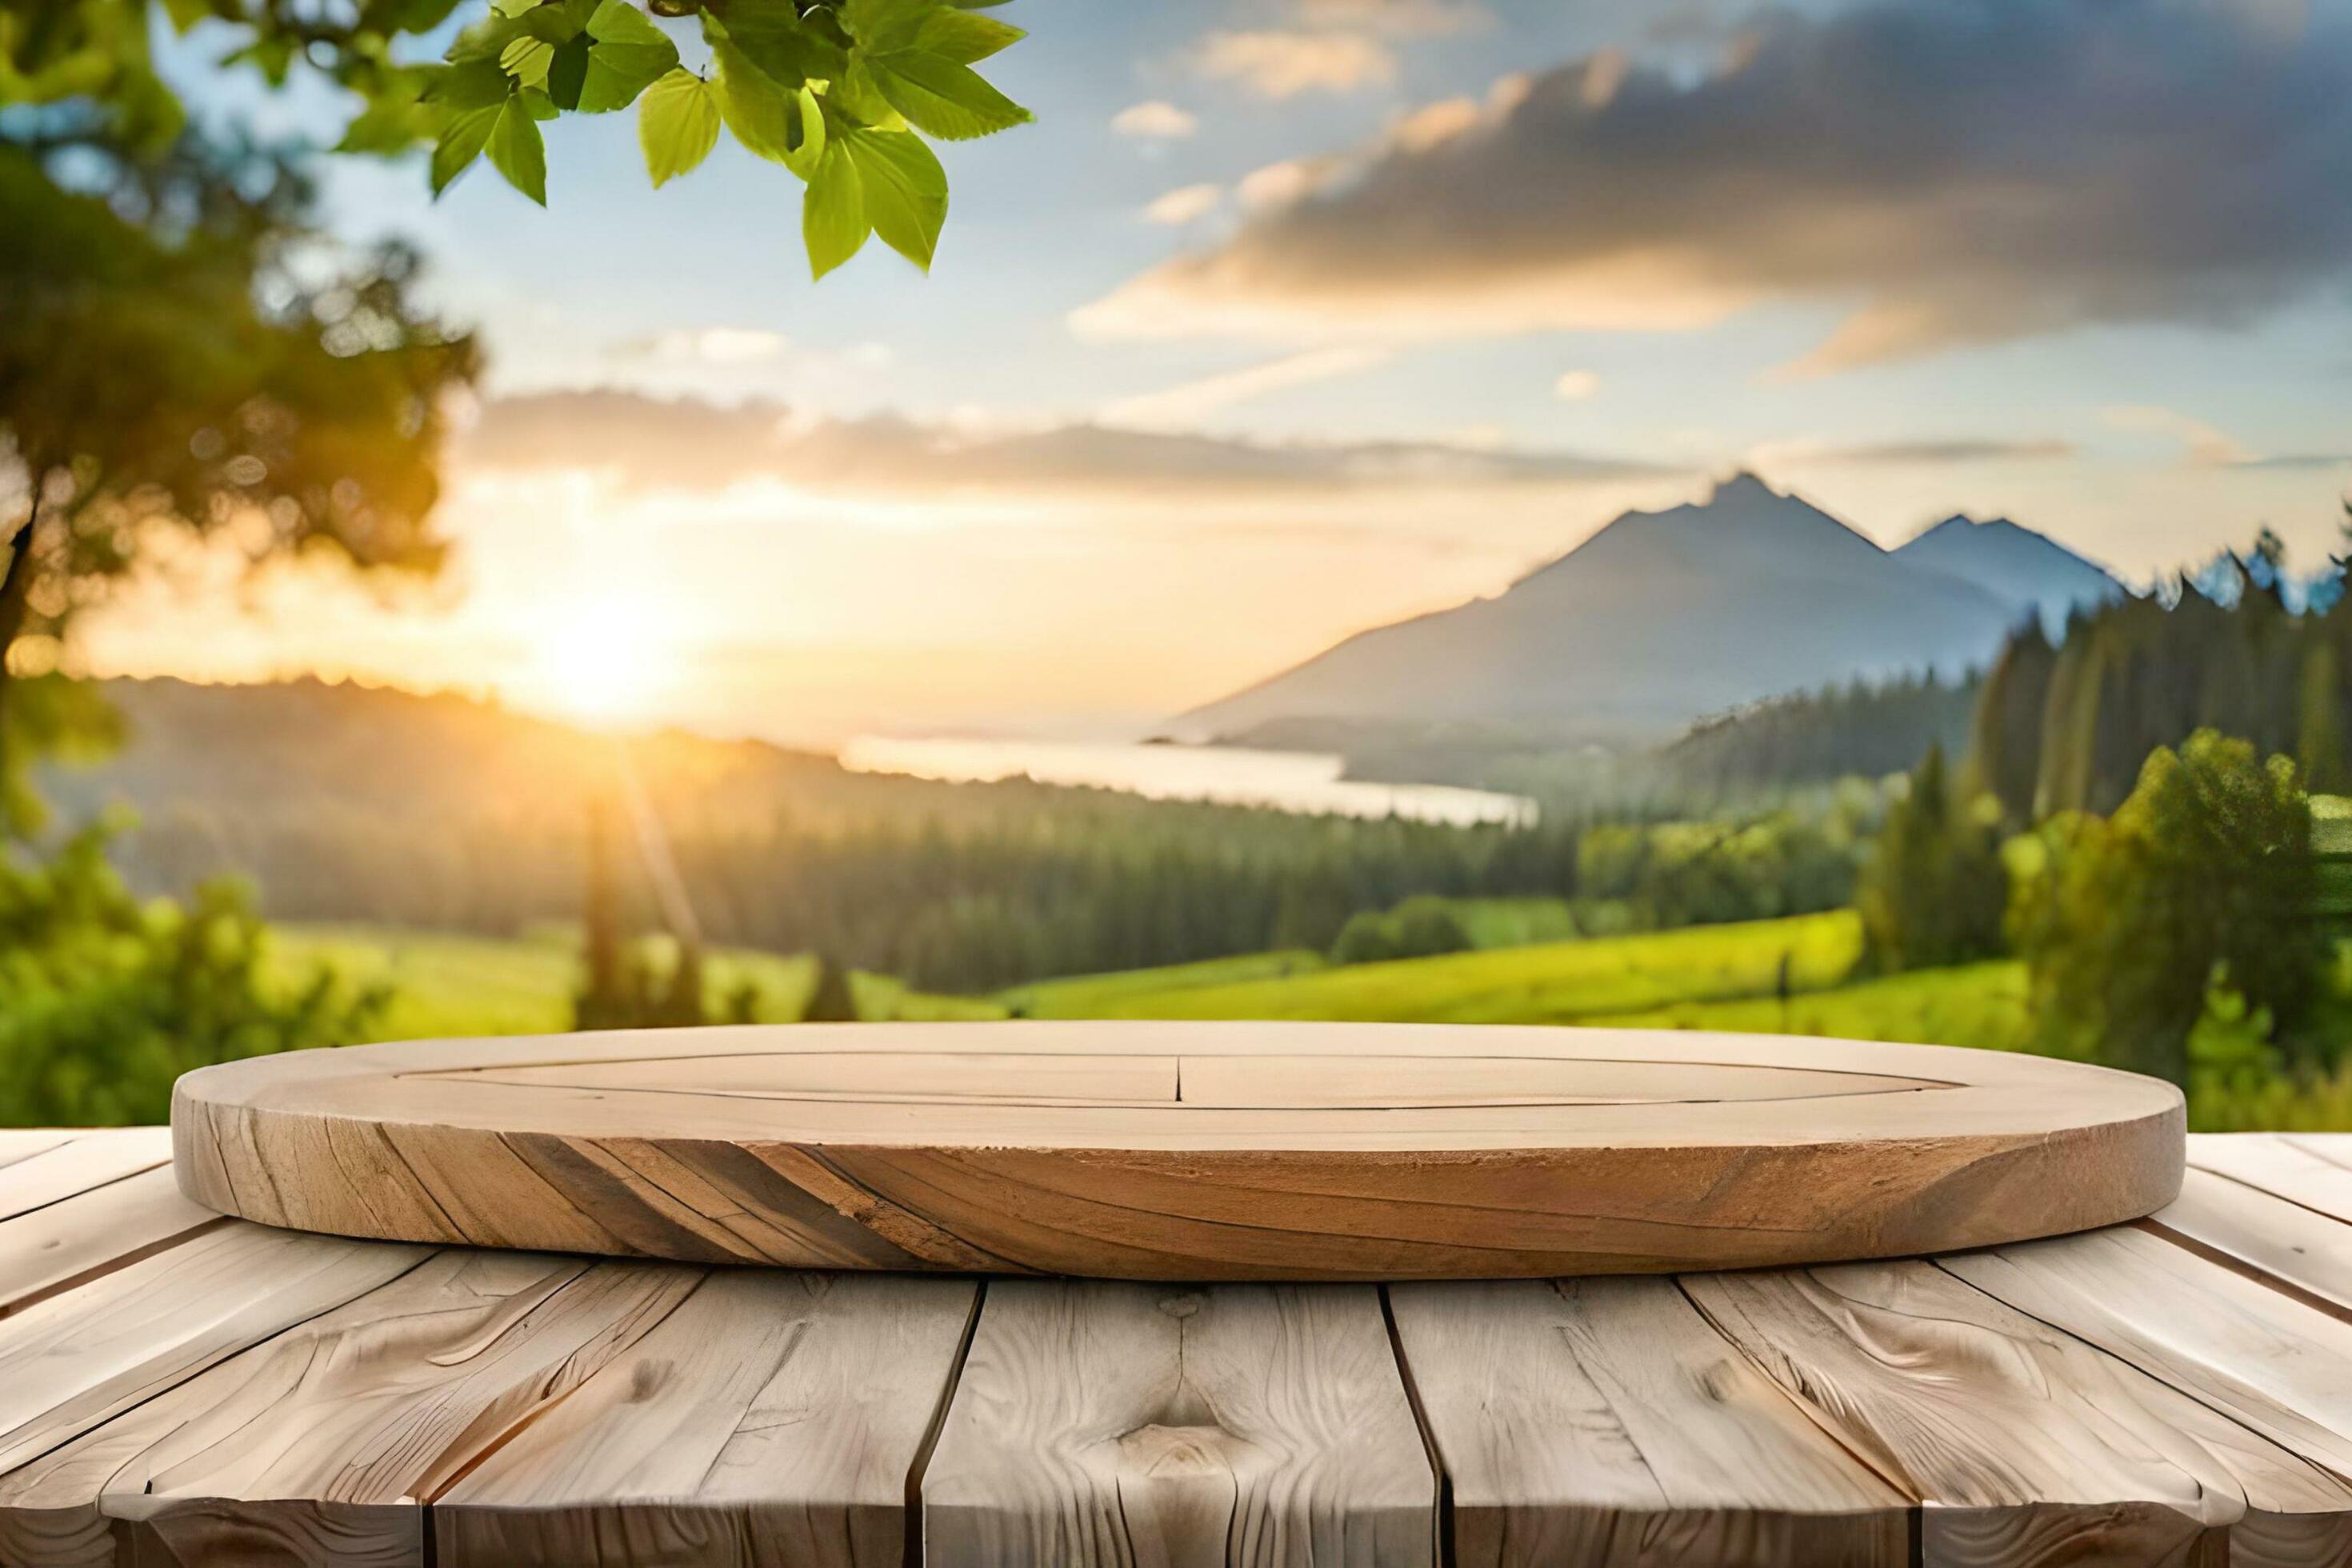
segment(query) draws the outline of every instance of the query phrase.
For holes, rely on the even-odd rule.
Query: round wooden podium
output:
[[[735,1027],[404,1043],[256,1058],[187,1074],[173,1097],[173,1152],[181,1187],[202,1205],[270,1225],[359,1237],[719,1262],[1202,1280],[1529,1277],[1738,1268],[1920,1254],[2014,1241],[2142,1217],[2178,1194],[2183,1161],[2184,1102],[2169,1084],[2080,1064],[1969,1049],[1685,1032],[1391,1025],[1016,1023]]]

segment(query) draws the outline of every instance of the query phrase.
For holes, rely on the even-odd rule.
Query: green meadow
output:
[[[1880,976],[1858,973],[1864,942],[1857,917],[1845,911],[1627,936],[1539,942],[1394,962],[1338,966],[1310,950],[1276,951],[1181,965],[1038,982],[981,998],[921,994],[889,977],[854,972],[849,980],[862,1016],[871,1020],[1148,1018],[1335,1020],[1507,1024],[1601,1024],[1622,1027],[1790,1034],[2015,1050],[2027,1045],[2027,969],[2006,959]],[[383,999],[364,1038],[391,1039],[562,1031],[568,1026],[578,963],[573,938],[560,930],[505,941],[351,924],[272,927],[270,961],[276,984],[291,989],[326,966],[342,989],[378,988]],[[2192,1121],[2200,1130],[2321,1129],[2352,1124],[2352,1073],[2315,1083],[2285,1080],[2263,1058],[2259,1036],[2242,1018],[2209,1015],[2191,1047],[2200,1070]],[[751,987],[760,1021],[795,1022],[815,983],[813,960],[721,949],[708,961],[713,999]]]
[[[1706,1009],[1749,1007],[1759,1020],[1778,1016],[1782,985],[1811,1016],[1840,997],[1874,995],[1890,982],[1841,988],[1861,958],[1860,925],[1850,911],[1628,936],[1507,946],[1413,960],[1337,967],[1307,949],[1028,984],[983,999],[919,994],[883,975],[851,976],[861,1012],[870,1018],[1261,1018],[1557,1024],[1630,1016],[1660,1027],[1772,1027],[1768,1022],[1716,1023]],[[502,940],[366,926],[296,924],[273,927],[271,962],[279,984],[292,986],[324,964],[345,988],[383,987],[388,997],[369,1035],[372,1039],[557,1031],[566,1026],[579,967],[572,938],[561,931]],[[715,997],[751,984],[762,1021],[797,1019],[815,979],[810,960],[722,949],[709,958],[709,984]],[[1889,1026],[1937,1018],[1912,1002],[1888,1008]],[[1896,1038],[1930,1037],[1858,1026],[1835,1031]]]
[[[1834,987],[1852,974],[1862,955],[1862,927],[1851,910],[1778,920],[1688,928],[1665,932],[1492,948],[1428,958],[1342,966],[1305,967],[1273,975],[1194,964],[1175,972],[1179,983],[1159,986],[1137,984],[1153,972],[1045,983],[1020,988],[1029,1016],[1045,1017],[1261,1018],[1472,1023],[1565,1023],[1717,1000],[1804,993]]]

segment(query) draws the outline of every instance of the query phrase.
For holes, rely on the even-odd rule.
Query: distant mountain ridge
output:
[[[1822,509],[1745,473],[1719,485],[1706,501],[1656,512],[1629,512],[1496,596],[1361,633],[1271,679],[1181,716],[1171,727],[1182,739],[1227,737],[1299,720],[1411,725],[1520,723],[1605,744],[1636,744],[1661,739],[1699,717],[1771,697],[1855,679],[1935,670],[1949,678],[1989,660],[2027,615],[2063,618],[2075,602],[2122,594],[2122,586],[2095,565],[2015,523],[1953,521],[1890,552]]]
[[[1963,579],[2000,597],[2020,609],[2039,608],[2048,634],[2058,637],[2072,611],[2124,597],[2127,591],[2104,568],[2052,540],[2004,518],[1981,521],[1957,514],[1931,527],[1892,552],[1896,556]]]

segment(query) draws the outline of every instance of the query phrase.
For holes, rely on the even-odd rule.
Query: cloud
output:
[[[2147,432],[2168,437],[2179,442],[2189,461],[2210,466],[2240,466],[2250,460],[2252,455],[2235,438],[2214,426],[2170,408],[2149,405],[2112,406],[2102,411],[2102,419],[2109,427],[2126,432]]]
[[[1189,111],[1162,100],[1150,100],[1130,106],[1115,115],[1110,122],[1113,131],[1121,135],[1141,139],[1173,140],[1188,138],[1196,133],[1199,123],[1196,116]]]
[[[1571,370],[1561,374],[1554,384],[1555,395],[1564,401],[1581,401],[1595,395],[1601,387],[1601,379],[1597,373],[1588,370]]]
[[[1215,210],[1223,200],[1223,187],[1213,184],[1195,184],[1171,190],[1147,204],[1142,214],[1148,221],[1157,224],[1179,226],[1192,223]]]
[[[2172,408],[2149,405],[2123,405],[2102,410],[2102,418],[2111,428],[2129,432],[2146,432],[2168,437],[2180,443],[2183,460],[2194,466],[2246,469],[2302,470],[2326,469],[2352,463],[2352,451],[2307,453],[2258,454],[2225,431]]]
[[[1393,50],[1379,39],[1360,33],[1265,30],[1213,32],[1201,42],[1195,60],[1200,72],[1213,79],[1238,80],[1262,96],[1284,100],[1316,90],[1343,92],[1368,86],[1386,85],[1395,79],[1399,65]]]
[[[1762,300],[1834,304],[1845,320],[1802,368],[1819,371],[2101,323],[2243,324],[2283,304],[2352,282],[2352,7],[2333,7],[2294,32],[2261,7],[2216,0],[1872,0],[1823,17],[1772,10],[1753,20],[1736,65],[1696,77],[1607,52],[1514,83],[1471,114],[1383,133],[1287,202],[1267,206],[1215,246],[1164,263],[1073,317],[1089,335],[1242,333],[1389,338],[1557,329],[1697,330]]]
[[[769,362],[782,358],[793,346],[784,334],[766,330],[730,327],[666,331],[622,343],[614,352],[616,358],[647,360],[671,364],[735,365]]]
[[[1672,467],[1560,451],[1476,450],[1434,442],[1272,443],[1077,423],[1028,430],[979,431],[887,415],[851,420],[803,419],[772,403],[724,407],[691,399],[664,400],[615,390],[509,397],[489,403],[456,453],[457,467],[475,471],[569,470],[599,472],[636,489],[717,491],[760,479],[827,493],[876,498],[1099,496],[1124,500],[1305,495],[1444,487],[1466,489],[1570,488],[1674,479],[1683,471]]]
[[[2039,461],[2073,458],[2078,450],[2073,443],[2058,438],[2004,439],[1933,438],[1839,445],[1802,442],[1766,444],[1752,450],[1748,459],[1751,466],[1776,468],[1933,467],[1990,462]]]
[[[1295,10],[1300,20],[1313,26],[1357,29],[1396,38],[1433,38],[1484,31],[1495,25],[1493,14],[1475,0],[1297,0]]]
[[[1119,400],[1103,410],[1103,424],[1135,428],[1181,427],[1192,425],[1213,411],[1291,387],[1361,373],[1383,363],[1390,357],[1387,351],[1363,346],[1341,346],[1304,352],[1233,372],[1195,380],[1163,391]]]

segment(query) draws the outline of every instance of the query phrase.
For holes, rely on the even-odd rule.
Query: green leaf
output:
[[[852,130],[838,139],[858,171],[866,218],[880,239],[928,272],[949,206],[948,179],[935,153],[914,133]]]
[[[466,110],[450,120],[441,132],[431,158],[430,174],[432,190],[436,197],[481,154],[504,106],[500,105]]]
[[[509,18],[518,18],[539,4],[541,0],[491,0],[491,10],[499,16]]]
[[[813,175],[826,142],[821,107],[810,88],[786,89],[767,76],[724,37],[712,40],[718,71],[711,84],[722,118],[740,143],[759,156],[784,164],[806,180]]]
[[[872,51],[912,47],[919,27],[930,15],[942,9],[941,0],[845,0],[838,11],[843,23],[858,42]]]
[[[840,139],[827,145],[804,194],[803,220],[804,243],[814,279],[820,279],[855,256],[871,230],[859,169]]]
[[[842,76],[829,86],[828,106],[837,116],[850,123],[883,129],[905,129],[906,121],[881,95],[862,53],[851,55]]]
[[[431,69],[422,95],[424,101],[453,110],[499,107],[512,91],[510,79],[495,58],[480,58]]]
[[[950,7],[935,11],[924,20],[915,35],[916,47],[969,66],[995,54],[1027,37],[1024,29],[997,20]]]
[[[510,41],[499,55],[499,66],[510,78],[526,86],[544,87],[555,55],[555,47],[543,39],[532,37],[522,37]]]
[[[585,31],[598,43],[643,46],[649,47],[671,47],[667,35],[627,0],[602,0],[585,23]]]
[[[532,105],[526,101],[526,95],[520,93],[499,110],[488,139],[486,153],[492,165],[515,187],[541,205],[546,205],[546,170],[544,148]]]
[[[1004,96],[968,67],[940,55],[914,50],[871,57],[867,61],[876,86],[885,100],[916,128],[944,140],[964,140],[986,135],[1031,120],[1029,111]]]
[[[645,90],[640,104],[639,135],[651,181],[656,188],[699,165],[714,146],[721,121],[718,103],[708,83],[688,70],[674,69]]]
[[[470,62],[486,62],[493,65],[509,42],[527,34],[520,19],[491,15],[461,30],[453,40],[444,57],[453,67],[462,67]]]
[[[388,156],[405,153],[419,141],[431,136],[435,122],[431,110],[417,102],[389,99],[372,103],[348,123],[344,134],[333,150],[340,153]]]
[[[769,4],[733,5],[723,26],[709,11],[704,14],[706,37],[726,37],[773,80],[785,87],[796,88],[813,79],[834,80],[847,68],[847,57],[816,25],[798,14],[789,0],[769,0]]]
[[[524,30],[531,36],[559,47],[580,36],[591,16],[593,7],[577,0],[559,0],[559,3],[543,5],[528,13],[522,19]]]
[[[625,0],[604,0],[586,26],[586,35],[593,40],[578,106],[584,112],[605,112],[625,107],[648,87],[679,66],[676,47],[661,30]]]
[[[583,34],[557,47],[550,68],[546,89],[556,108],[566,110],[579,109],[593,47],[592,41]]]

